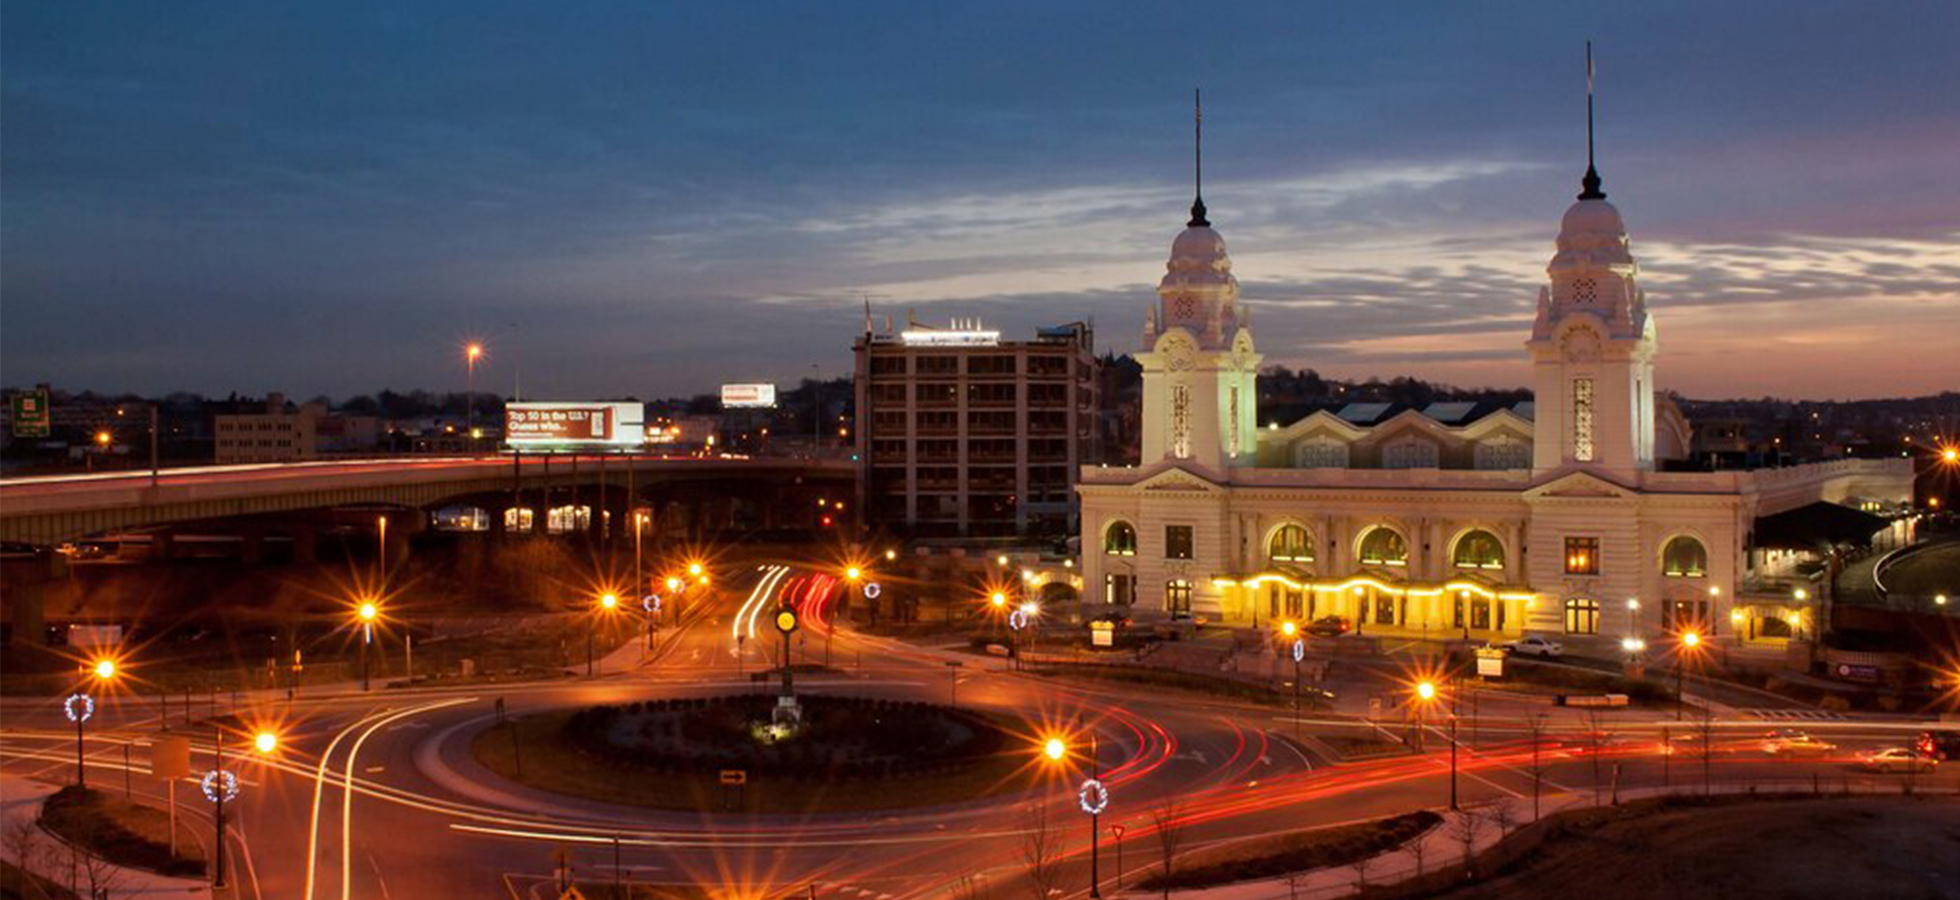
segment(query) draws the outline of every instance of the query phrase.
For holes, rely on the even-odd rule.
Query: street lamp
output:
[[[466,419],[467,433],[472,451],[474,451],[476,434],[474,423],[474,367],[485,351],[479,342],[469,342],[465,351],[467,366],[466,411]]]
[[[214,803],[214,888],[225,888],[225,802],[235,799],[239,790],[239,777],[235,774],[224,769],[224,728],[214,727],[214,768],[206,772],[201,780],[202,791]],[[263,757],[276,752],[280,742],[279,736],[271,730],[260,730],[252,736],[251,748]]]
[[[610,613],[618,607],[618,597],[616,593],[606,591],[598,599],[599,611],[591,618],[588,630],[587,657],[587,677],[593,677],[595,673],[595,652],[596,634],[601,616]]]
[[[1696,631],[1690,630],[1681,634],[1674,661],[1677,679],[1677,721],[1684,720],[1684,657],[1688,652],[1698,648],[1701,638]]]
[[[854,583],[860,580],[862,576],[862,570],[857,566],[853,565],[846,568],[845,572],[845,576],[847,580]]]
[[[1049,737],[1044,743],[1042,753],[1051,762],[1059,762],[1067,756],[1067,744],[1061,737]]]
[[[359,624],[362,630],[361,655],[362,691],[370,691],[370,646],[373,640],[374,626],[379,614],[378,604],[369,599],[359,604],[356,613]]]
[[[1452,711],[1448,738],[1450,745],[1450,788],[1449,809],[1454,810],[1459,808],[1458,795],[1457,716]],[[1421,735],[1426,727],[1426,716],[1427,708],[1438,696],[1438,687],[1433,680],[1424,679],[1415,686],[1415,692],[1419,701],[1418,710],[1418,734]]]

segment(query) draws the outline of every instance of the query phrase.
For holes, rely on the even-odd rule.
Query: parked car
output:
[[[1814,737],[1802,731],[1785,729],[1769,733],[1763,743],[1763,750],[1771,755],[1794,756],[1824,756],[1837,749],[1836,745]]]
[[[1538,635],[1530,635],[1519,640],[1500,645],[1512,654],[1534,656],[1545,658],[1554,658],[1562,656],[1563,649],[1561,644]]]
[[[1346,618],[1336,615],[1328,615],[1315,620],[1307,625],[1305,630],[1307,634],[1319,637],[1337,637],[1349,631],[1350,626]]]
[[[1902,747],[1894,747],[1875,751],[1871,751],[1860,755],[1859,762],[1863,768],[1882,773],[1898,772],[1915,773],[1930,773],[1936,771],[1940,760],[1922,754],[1910,748]]]
[[[1920,754],[1938,761],[1960,758],[1960,731],[1943,731],[1923,731],[1915,742],[1915,747]]]

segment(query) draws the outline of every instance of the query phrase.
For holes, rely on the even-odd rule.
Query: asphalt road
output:
[[[588,680],[306,697],[291,709],[278,697],[240,716],[280,721],[287,735],[275,759],[246,758],[243,794],[229,806],[238,896],[252,898],[549,898],[555,856],[563,850],[579,880],[705,885],[721,897],[807,896],[887,899],[951,897],[964,878],[1000,897],[1027,890],[1030,839],[1046,834],[1057,851],[1053,879],[1067,897],[1087,895],[1090,823],[1074,796],[1087,760],[1065,773],[1038,762],[1032,737],[1076,723],[1095,732],[1111,800],[1100,820],[1099,870],[1105,895],[1115,890],[1118,827],[1126,884],[1161,862],[1157,820],[1170,810],[1183,852],[1258,834],[1352,821],[1449,803],[1452,782],[1448,731],[1439,714],[1423,728],[1423,750],[1341,761],[1321,739],[1333,735],[1402,736],[1415,729],[1400,720],[1381,729],[1341,716],[1294,717],[1285,709],[1139,687],[1097,686],[1012,672],[999,659],[918,647],[841,630],[829,638],[832,670],[797,676],[798,690],[947,702],[1001,711],[1027,721],[1030,744],[1025,789],[971,803],[877,813],[776,816],[646,810],[545,794],[503,779],[477,765],[468,753],[471,737],[494,721],[499,697],[510,714],[650,698],[717,695],[750,688],[748,674],[774,663],[766,615],[746,640],[756,603],[788,590],[834,596],[809,573],[763,569],[661,629],[651,651],[631,644],[608,658],[605,675]],[[1739,780],[1798,785],[1817,779],[1901,779],[1855,772],[1848,763],[1856,751],[1904,743],[1924,725],[1908,719],[1714,720],[1707,727],[1717,748],[1705,761],[1697,745],[1660,752],[1700,726],[1677,725],[1666,712],[1627,710],[1592,717],[1486,691],[1458,720],[1455,786],[1464,805],[1505,798],[1526,818],[1533,792],[1611,795],[1612,788]],[[62,781],[73,773],[73,735],[55,704],[10,704],[1,746],[8,771]],[[130,699],[105,703],[90,742],[92,784],[122,786],[122,745],[155,732],[154,708]],[[1800,726],[1838,746],[1821,758],[1785,759],[1764,752],[1760,737],[1770,728]],[[797,662],[823,660],[827,609],[807,614]],[[132,787],[153,797],[162,791],[137,750]],[[208,824],[208,806],[187,783],[177,795]],[[209,766],[209,733],[198,731],[195,768]]]

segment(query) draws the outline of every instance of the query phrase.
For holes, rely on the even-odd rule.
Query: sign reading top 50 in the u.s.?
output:
[[[560,447],[626,447],[642,444],[644,432],[644,407],[637,403],[526,403],[506,403],[505,435],[507,444],[519,448]]]

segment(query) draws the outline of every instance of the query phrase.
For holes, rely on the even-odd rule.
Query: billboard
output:
[[[721,396],[722,406],[729,408],[753,408],[774,407],[776,403],[776,389],[774,384],[724,384],[721,388]]]
[[[506,404],[505,439],[509,446],[519,449],[546,448],[614,448],[637,447],[644,443],[644,405],[637,403],[558,403],[512,402]]]
[[[12,420],[14,436],[20,438],[45,438],[49,436],[51,417],[48,392],[42,388],[16,391],[12,398]]]

